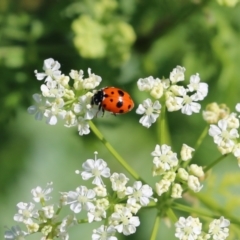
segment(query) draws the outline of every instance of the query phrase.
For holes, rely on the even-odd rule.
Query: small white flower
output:
[[[140,120],[139,122],[145,127],[149,128],[155,121],[156,123],[157,118],[158,118],[160,113],[161,105],[157,100],[153,103],[152,104],[152,100],[148,98],[149,99],[144,100],[142,104],[139,105],[136,111],[137,114],[144,115]]]
[[[94,199],[96,195],[94,191],[90,189],[88,190],[85,186],[81,186],[77,188],[75,192],[73,191],[68,192],[67,199],[67,204],[70,204],[70,208],[74,213],[78,213],[81,212],[82,209],[86,209],[88,211],[93,208],[95,207],[93,203],[92,202]]]
[[[179,168],[178,170],[178,174],[177,172],[179,178],[185,181],[187,181],[189,176],[189,173],[183,168]]]
[[[164,86],[161,80],[157,78],[158,79],[155,79],[153,88],[151,89],[150,94],[153,98],[158,99],[160,99],[162,97],[164,89]]]
[[[172,171],[167,171],[169,172],[165,172],[163,176],[163,179],[168,180],[171,182],[174,182],[176,175],[176,173]]]
[[[52,198],[51,197],[46,195],[50,194],[53,190],[54,189],[50,186],[52,186],[52,182],[48,183],[46,188],[43,189],[40,187],[39,186],[34,189],[31,190],[32,196],[33,194],[33,200],[36,202],[47,201]]]
[[[60,102],[53,102],[51,108],[52,109],[47,109],[44,114],[44,115],[46,118],[46,123],[50,125],[56,125],[58,121],[58,117],[60,119],[64,119],[66,115],[66,111],[62,109],[62,108],[64,104],[63,99],[56,99],[56,101],[60,100]]]
[[[198,178],[192,175],[189,175],[187,185],[188,183],[188,187],[195,192],[198,192],[202,189],[203,185],[201,185]]]
[[[65,115],[65,119],[64,117],[65,122],[64,126],[69,127],[71,127],[76,126],[77,122],[77,119],[75,114],[71,111],[67,111]]]
[[[81,172],[81,175],[83,180],[87,180],[91,178],[94,178],[92,182],[93,184],[98,185],[104,185],[104,184],[101,177],[108,178],[110,177],[110,170],[107,166],[107,163],[102,159],[97,159],[97,152],[95,152],[95,159],[91,159],[85,160],[87,161],[82,164],[84,171]],[[79,171],[75,172],[78,173],[79,173]]]
[[[152,175],[155,176],[162,175],[166,172],[160,167],[156,167],[156,165],[153,165],[152,170]]]
[[[84,75],[84,74],[83,70],[75,71],[77,70],[71,70],[71,72],[69,74],[70,77],[75,80],[82,80]]]
[[[236,115],[236,113],[232,113],[226,117],[227,123],[228,123],[227,126],[229,128],[233,128],[238,129],[239,127],[239,120]]]
[[[45,97],[53,98],[58,97],[63,97],[65,92],[65,88],[57,83],[56,81],[49,81],[45,84],[42,84],[40,88],[42,92],[42,95]]]
[[[71,70],[70,74],[69,74],[72,79],[74,79],[74,83],[73,86],[75,90],[82,90],[83,88],[83,74],[84,76],[83,70],[75,71],[77,70]]]
[[[94,229],[93,232],[92,236],[92,240],[116,240],[118,239],[114,236],[116,232],[116,231],[113,225],[107,226],[101,225],[98,229]]]
[[[196,150],[194,149],[189,146],[185,144],[183,144],[181,149],[180,156],[181,154],[181,158],[183,161],[187,161],[191,159],[192,157],[192,153]]]
[[[167,97],[168,95],[175,96],[182,96],[186,95],[187,91],[188,90],[184,88],[186,87],[175,85],[170,85],[172,86],[168,89],[167,93]]]
[[[171,197],[174,198],[182,198],[182,194],[183,190],[180,184],[176,183],[174,184],[173,184],[172,188]]]
[[[45,236],[49,235],[52,231],[53,230],[53,226],[49,225],[47,225],[43,226],[43,228],[41,229],[41,233]],[[47,239],[47,237],[42,239],[45,239],[43,240]]]
[[[94,221],[102,221],[103,218],[106,218],[106,212],[104,208],[100,207],[97,207],[90,209],[88,213],[87,214],[88,218],[88,222],[90,223]]]
[[[183,106],[181,110],[182,113],[188,115],[192,115],[192,113],[199,113],[201,108],[201,105],[199,103],[193,102],[197,100],[195,100],[195,96],[194,95],[190,96],[189,97],[186,93],[183,97]]]
[[[104,209],[108,209],[110,205],[108,199],[106,198],[100,198],[102,199],[97,199],[95,202],[96,207],[103,208]]]
[[[21,230],[21,229],[18,225],[16,226],[11,227],[11,229],[10,229],[6,231],[5,231],[4,235],[4,239],[7,240],[24,240],[26,235],[27,235],[27,233]]]
[[[235,157],[238,158],[240,157],[240,143],[236,143],[238,144],[235,144],[233,149],[232,152]]]
[[[204,177],[204,172],[202,166],[198,166],[197,164],[191,164],[189,167],[189,173],[194,175],[195,176],[200,178]]]
[[[32,219],[33,218],[37,218],[38,216],[37,210],[34,210],[35,206],[33,203],[25,203],[21,202],[17,204],[18,212],[18,213],[14,215],[14,220],[18,222],[22,222],[26,224],[31,224],[33,222]]]
[[[137,203],[135,199],[132,199],[131,204],[128,204],[127,202],[126,206],[132,213],[137,214],[137,213],[141,208],[142,206],[138,203]]]
[[[124,235],[128,235],[132,234],[136,232],[136,227],[140,225],[140,222],[138,217],[137,216],[133,216],[129,208],[123,207],[122,209],[117,212],[115,212],[111,215],[110,220],[110,221],[114,226],[116,230],[120,233],[123,233]]]
[[[27,224],[26,226],[28,230],[28,233],[34,233],[38,231],[39,229],[39,225],[36,223],[32,222],[31,224]]]
[[[69,76],[65,76],[63,73],[62,75],[58,76],[55,77],[57,83],[65,87],[66,89],[68,86],[68,84],[70,80]]]
[[[45,73],[38,73],[36,69],[34,72],[36,76],[37,80],[42,80],[46,77],[45,81],[47,82],[53,80],[55,77],[60,76],[61,72],[60,70],[59,72],[60,66],[60,65],[58,61],[54,61],[54,59],[50,58],[45,60],[44,59],[43,71],[44,69]]]
[[[197,237],[201,234],[202,224],[199,220],[198,218],[192,218],[190,215],[188,218],[180,217],[178,222],[176,223],[175,224],[176,230],[175,237],[176,237],[181,240],[192,240],[197,239]]]
[[[214,240],[224,240],[228,237],[229,233],[229,229],[228,228],[230,224],[230,221],[226,219],[223,216],[219,219],[215,219],[210,223],[209,228],[209,234],[211,234]]]
[[[82,113],[80,114],[84,115],[84,119],[89,120],[95,117],[98,110],[94,108],[92,108],[91,103],[90,105],[91,99],[93,95],[92,93],[88,92],[88,93],[80,97],[79,98],[79,102],[76,104],[74,104],[74,112],[77,113]]]
[[[161,146],[157,144],[154,151],[150,154],[154,157],[153,162],[156,167],[161,168],[165,171],[169,170],[174,167],[177,166],[178,163],[177,154],[172,152],[171,149],[171,147],[165,144],[164,144]]]
[[[188,86],[189,91],[191,92],[196,91],[196,93],[194,95],[194,100],[197,101],[202,100],[207,96],[208,92],[208,84],[204,83],[201,83],[200,80],[199,74],[195,74],[197,75],[192,75],[190,78],[190,84]]]
[[[64,98],[68,100],[75,100],[75,92],[73,90],[65,88],[64,91]]]
[[[151,75],[150,77],[144,78],[140,78],[137,82],[138,89],[141,91],[149,91],[153,88],[154,84],[154,80],[155,81],[153,77]]]
[[[234,146],[232,147],[231,145],[230,147],[223,144],[222,146],[218,146],[218,149],[222,155],[230,153],[233,151]]]
[[[214,125],[210,125],[209,134],[209,135],[213,137],[215,143],[219,146],[224,147],[224,146],[230,148],[228,147],[233,147],[235,143],[234,140],[239,137],[239,135],[237,129],[233,128],[234,129],[229,129],[227,128],[228,124],[228,121],[225,119],[223,119],[218,121],[218,126]]]
[[[175,96],[170,95],[166,97],[166,106],[169,112],[177,111],[181,109],[182,107],[183,99],[179,97],[175,97]]]
[[[102,78],[101,77],[96,75],[92,73],[91,74],[91,70],[89,67],[88,70],[89,78],[84,79],[83,82],[83,89],[93,89],[97,87],[100,83],[102,80]]]
[[[70,227],[78,224],[77,219],[74,215],[69,215],[65,217],[62,221],[58,228],[60,229],[58,230],[62,233],[66,233],[68,227]]]
[[[185,77],[184,75],[185,69],[184,67],[178,66],[175,68],[174,68],[170,74],[170,78],[169,76],[171,82],[173,83],[171,84],[174,84],[180,81],[184,81]]]
[[[133,199],[134,199],[133,203],[138,202],[143,206],[147,206],[149,202],[151,197],[153,194],[152,188],[148,185],[146,184],[144,185],[143,186],[141,181],[136,181],[133,185],[133,187],[127,187],[126,190],[126,195],[130,196],[129,197],[127,203],[130,205]]]
[[[230,111],[230,109],[225,105],[227,104],[218,104],[215,102],[208,104],[205,111],[203,111],[203,117],[205,121],[211,124],[216,124],[219,120],[224,118],[228,116]]]
[[[53,218],[55,212],[54,211],[54,206],[52,205],[48,205],[50,206],[46,206],[42,207],[43,212],[45,217],[49,219]]]
[[[97,196],[102,197],[106,197],[107,195],[107,190],[105,186],[101,185],[97,185],[94,189],[95,192]]]
[[[121,174],[115,173],[113,173],[110,178],[110,180],[112,183],[112,188],[115,192],[116,191],[120,192],[125,190],[126,188],[125,186],[129,180],[125,175],[126,174],[120,173]]]
[[[90,133],[90,129],[89,129],[90,127],[88,123],[88,121],[87,121],[82,117],[78,117],[77,120],[78,129],[79,135],[86,135]]]
[[[43,116],[47,106],[46,103],[46,99],[44,102],[43,99],[42,95],[36,93],[32,96],[34,100],[36,103],[36,105],[34,105],[30,106],[27,110],[29,114],[35,114],[35,119],[38,120],[42,120]]]
[[[171,181],[164,179],[161,180],[155,184],[156,188],[156,191],[159,196],[160,196],[164,193],[168,191],[171,185]]]
[[[236,104],[236,107],[235,108],[237,112],[240,112],[240,103]]]

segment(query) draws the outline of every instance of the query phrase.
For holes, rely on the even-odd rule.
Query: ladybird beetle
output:
[[[114,114],[113,115],[126,113],[132,110],[134,106],[134,103],[132,99],[129,94],[121,89],[114,87],[106,87],[97,91],[93,96],[91,100],[91,105],[95,105],[94,104],[99,106],[98,110],[102,110],[102,111],[104,115],[104,111],[108,111]]]

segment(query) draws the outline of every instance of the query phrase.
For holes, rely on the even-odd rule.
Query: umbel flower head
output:
[[[240,112],[240,105],[239,103],[235,106],[236,112],[231,112],[227,106],[223,104],[219,104],[213,103],[208,105],[206,110],[203,114],[204,119],[209,123],[213,123],[209,127],[208,134],[212,137],[214,142],[217,146],[222,155],[231,153],[237,158],[239,167],[240,167],[240,143],[238,142],[239,136],[239,129],[240,125],[239,116],[237,112]]]
[[[152,172],[153,176],[160,176],[161,179],[155,184],[157,194],[160,196],[167,192],[171,191],[171,198],[182,198],[182,194],[183,190],[189,189],[195,192],[199,192],[203,187],[200,182],[200,179],[204,178],[204,173],[202,168],[196,164],[192,164],[187,168],[183,168],[182,165],[185,162],[191,160],[194,149],[185,144],[183,144],[181,151],[181,160],[178,159],[177,154],[172,151],[170,146],[165,144],[161,145],[161,146],[157,144],[154,151],[150,154],[153,156],[153,170]]]
[[[228,228],[230,224],[230,220],[223,218],[225,217],[220,217],[220,219],[215,219],[210,223],[208,233],[204,233],[202,230],[202,224],[199,219],[200,218],[194,218],[190,216],[186,218],[182,217],[179,218],[178,222],[175,223],[176,230],[175,235],[178,239],[183,240],[192,240],[196,239],[205,240],[209,239],[220,240],[226,240],[229,234],[229,230]]]
[[[82,70],[78,71],[72,70],[68,77],[60,72],[60,63],[51,58],[44,60],[43,68],[44,72],[39,72],[35,69],[35,75],[38,81],[44,81],[40,88],[41,90],[41,94],[36,93],[32,96],[36,104],[28,108],[28,112],[31,114],[35,114],[35,119],[39,120],[46,119],[46,123],[50,125],[55,125],[59,120],[63,120],[65,127],[77,127],[80,135],[84,135],[90,132],[88,121],[92,119],[97,115],[98,109],[93,107],[91,104],[91,99],[94,94],[92,90],[99,86],[100,82],[102,81],[101,77],[92,73],[90,67],[88,70],[88,76],[84,78],[84,74]],[[69,83],[73,80],[73,84]]]
[[[208,92],[208,84],[200,82],[200,77],[198,73],[194,75],[190,76],[190,80],[189,84],[185,87],[177,84],[185,80],[184,72],[185,74],[185,68],[180,66],[175,67],[170,74],[169,79],[162,79],[156,78],[155,80],[152,76],[145,78],[140,78],[137,83],[138,89],[141,91],[149,92],[151,98],[144,100],[142,104],[140,104],[136,111],[137,114],[143,115],[139,122],[145,127],[149,128],[156,121],[160,114],[162,105],[159,103],[164,100],[166,107],[169,112],[181,110],[182,114],[191,115],[194,113],[200,113],[201,106],[198,102],[203,100],[207,96]]]
[[[158,201],[152,197],[153,191],[150,186],[139,181],[135,181],[132,186],[127,185],[129,179],[122,173],[116,173],[111,174],[106,162],[104,160],[97,157],[97,152],[95,152],[95,159],[87,159],[82,165],[82,171],[76,171],[84,181],[90,180],[90,184],[93,184],[93,188],[82,185],[77,186],[75,190],[60,193],[60,198],[57,204],[49,204],[53,190],[53,184],[49,182],[45,188],[38,186],[31,190],[33,200],[35,204],[31,202],[27,203],[21,202],[17,203],[17,212],[14,216],[14,221],[25,225],[26,231],[22,230],[19,226],[15,226],[5,232],[5,240],[23,240],[28,236],[37,232],[43,235],[41,239],[52,239],[59,238],[63,240],[68,240],[69,236],[68,231],[70,227],[82,223],[102,222],[97,228],[93,230],[92,239],[102,239],[117,240],[116,232],[126,235],[134,234],[140,224],[140,219],[136,215],[141,208],[147,206],[151,200]],[[70,212],[64,216],[59,214],[63,208],[67,208]]]

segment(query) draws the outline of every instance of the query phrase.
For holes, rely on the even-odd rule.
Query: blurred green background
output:
[[[14,226],[13,216],[16,212],[15,206],[19,201],[27,202],[31,201],[30,190],[38,186],[44,187],[48,181],[53,181],[55,201],[59,196],[58,192],[72,190],[82,184],[80,177],[73,172],[81,167],[82,162],[89,158],[93,158],[93,152],[98,151],[101,158],[108,162],[112,172],[123,172],[121,166],[117,164],[114,159],[93,134],[82,137],[78,136],[77,129],[64,128],[61,123],[52,127],[42,122],[36,122],[32,116],[28,115],[26,110],[32,103],[32,94],[40,91],[40,82],[35,79],[34,70],[42,71],[43,60],[51,57],[60,62],[62,73],[67,75],[71,69],[82,69],[87,76],[87,69],[91,68],[92,72],[102,77],[101,87],[108,86],[116,86],[127,90],[132,96],[137,106],[147,96],[137,90],[136,83],[138,79],[150,76],[157,77],[168,77],[171,70],[178,65],[186,67],[186,79],[198,72],[203,82],[209,83],[209,94],[202,104],[202,109],[210,102],[226,103],[233,110],[240,97],[240,6],[230,7],[219,5],[216,1],[194,0],[190,1],[180,0],[164,1],[156,0],[140,1],[132,0],[70,0],[66,1],[54,0],[0,0],[0,102],[1,106],[0,119],[0,236],[3,236],[4,226]],[[113,146],[146,181],[153,186],[156,179],[151,178],[152,159],[150,155],[158,141],[158,132],[156,123],[148,130],[138,124],[139,118],[135,113],[135,109],[131,113],[117,117],[113,116],[95,119],[95,123]],[[240,172],[235,159],[229,158],[213,169],[214,174],[204,186],[203,193],[211,193],[214,200],[222,204],[237,216],[240,212],[239,205],[240,190],[238,185]],[[179,152],[183,143],[193,146],[205,125],[201,115],[183,116],[180,112],[168,114],[168,123],[174,151]],[[121,239],[149,239],[156,211],[140,211],[141,226],[135,235]],[[220,155],[219,154],[209,136],[196,154],[194,161],[203,166]],[[86,239],[90,239],[92,229],[101,225],[97,223],[71,228],[70,239],[77,239],[85,233]],[[161,222],[158,239],[174,239],[173,226],[169,229],[164,222]],[[40,235],[27,238],[29,239],[40,239]]]

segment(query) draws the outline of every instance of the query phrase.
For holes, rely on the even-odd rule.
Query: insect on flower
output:
[[[103,111],[103,115],[105,111],[108,111],[114,114],[114,115],[126,113],[132,110],[134,106],[134,103],[131,97],[128,93],[121,89],[114,87],[106,87],[101,89],[95,93],[91,100],[91,105],[98,105],[98,109]]]

